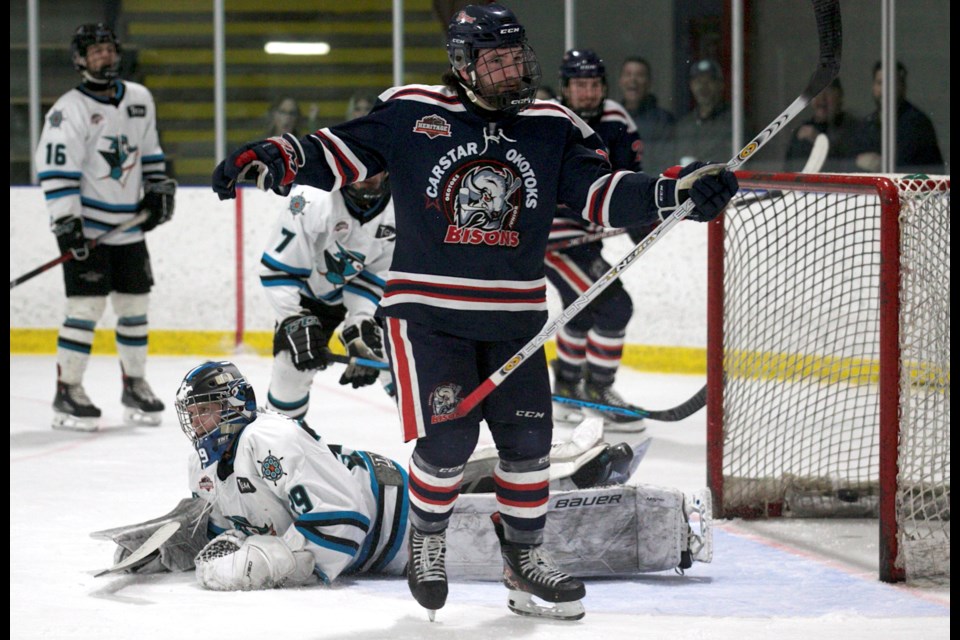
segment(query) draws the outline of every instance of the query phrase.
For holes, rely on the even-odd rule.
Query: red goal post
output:
[[[886,176],[737,172],[741,190],[721,218],[710,225],[708,245],[708,445],[708,476],[717,517],[878,517],[880,525],[879,577],[885,581],[949,576],[950,392],[950,185],[949,176]]]

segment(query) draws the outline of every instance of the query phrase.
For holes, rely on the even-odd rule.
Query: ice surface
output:
[[[146,520],[167,513],[186,493],[186,458],[193,452],[178,426],[171,404],[182,374],[204,358],[152,357],[148,363],[148,380],[167,405],[162,427],[122,427],[120,370],[115,356],[93,356],[86,378],[87,392],[104,413],[101,432],[90,434],[56,432],[49,428],[56,367],[53,356],[10,356],[10,432],[10,609],[12,638],[181,639],[239,638],[330,639],[383,638],[393,640],[432,638],[464,640],[521,638],[529,640],[664,638],[738,640],[745,638],[806,639],[948,638],[950,614],[949,589],[885,585],[876,579],[876,521],[757,522],[727,521],[716,525],[713,563],[694,565],[683,577],[667,571],[629,579],[588,581],[584,620],[568,623],[522,618],[506,610],[506,588],[495,582],[453,582],[448,602],[432,624],[411,598],[403,579],[348,578],[333,586],[246,593],[219,593],[200,590],[191,574],[93,577],[112,564],[113,544],[90,538],[92,531]],[[405,462],[412,446],[402,443],[394,407],[380,388],[351,389],[337,385],[338,371],[326,371],[316,376],[308,422],[330,441],[376,451]],[[611,442],[653,436],[653,444],[636,474],[637,481],[694,490],[705,486],[705,415],[703,411],[679,423],[650,423],[644,436],[606,435]],[[627,399],[649,408],[666,408],[687,399],[704,383],[700,377],[653,375],[623,370],[616,386]],[[270,359],[247,355],[233,358],[264,398],[270,373]]]

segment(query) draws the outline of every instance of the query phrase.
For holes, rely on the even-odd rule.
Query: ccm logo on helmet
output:
[[[520,27],[507,27],[509,28],[504,28],[500,30],[500,34],[504,35],[506,34],[515,33],[520,31]]]

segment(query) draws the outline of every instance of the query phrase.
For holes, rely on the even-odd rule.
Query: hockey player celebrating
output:
[[[253,388],[233,362],[206,362],[187,372],[177,393],[176,410],[182,429],[194,446],[189,465],[189,486],[195,500],[185,500],[170,514],[148,522],[93,534],[117,542],[117,565],[108,572],[126,570],[141,573],[195,568],[200,586],[215,590],[246,590],[317,583],[330,584],[343,574],[402,575],[409,560],[407,550],[410,529],[407,473],[399,463],[376,453],[329,445],[306,425],[269,410],[258,409]],[[640,462],[626,443],[613,446],[601,442],[602,423],[597,418],[578,427],[571,440],[551,447],[554,519],[549,535],[567,549],[557,560],[566,569],[578,575],[621,575],[689,568],[693,560],[710,562],[710,536],[703,504],[672,489],[624,484]],[[458,551],[450,555],[453,565],[471,577],[496,578],[497,535],[503,537],[491,475],[498,458],[493,447],[483,447],[473,454],[464,469],[464,492],[450,526]],[[696,536],[687,522],[695,512],[702,517]],[[513,608],[522,613],[541,613],[518,600]]]
[[[294,182],[333,191],[388,169],[396,209],[397,241],[378,315],[386,320],[385,332],[404,440],[417,440],[409,465],[410,533],[408,583],[415,600],[432,614],[447,602],[446,532],[463,480],[465,466],[479,439],[481,418],[486,421],[500,456],[495,472],[505,582],[515,603],[532,595],[557,608],[560,617],[575,619],[583,616],[584,583],[559,569],[543,546],[549,490],[552,419],[550,379],[543,351],[513,372],[475,411],[461,417],[456,410],[461,399],[535,337],[546,321],[545,245],[558,201],[591,222],[605,226],[629,226],[653,223],[691,197],[696,206],[689,218],[706,222],[716,217],[739,187],[734,175],[718,166],[677,180],[624,171],[612,172],[601,140],[582,119],[560,105],[534,101],[541,75],[539,64],[514,13],[499,4],[469,5],[455,15],[448,28],[447,49],[451,66],[442,86],[408,85],[385,90],[371,114],[298,139],[288,135],[242,146],[214,170],[213,188],[222,199],[235,197],[238,182],[251,181],[285,195]]]
[[[384,278],[393,254],[394,218],[388,175],[381,173],[332,193],[305,186],[294,189],[277,219],[261,259],[260,280],[277,316],[273,351],[274,361],[266,407],[298,419],[303,420],[309,408],[310,390],[315,373],[329,365],[327,346],[334,331],[343,323],[340,338],[349,356],[384,361],[381,327],[374,315],[383,293]],[[358,388],[374,383],[379,378],[376,370],[349,364],[338,382]],[[389,372],[382,376],[389,394],[393,387]]]
[[[613,387],[622,356],[627,325],[633,314],[632,300],[618,279],[610,285],[580,313],[560,329],[557,335],[557,359],[553,362],[554,394],[635,411],[642,409],[625,401]],[[591,49],[574,49],[565,52],[560,68],[561,102],[586,122],[605,143],[613,170],[641,170],[642,143],[631,118],[620,104],[607,98],[607,82],[604,61]],[[602,241],[597,241],[546,253],[546,276],[559,292],[564,307],[568,306],[612,267],[602,256]],[[566,207],[560,206],[550,232],[550,242],[575,238],[600,229]],[[643,431],[642,420],[616,412],[602,412],[609,429],[624,429],[636,432]],[[568,406],[554,405],[555,420],[562,421],[571,413]]]
[[[84,391],[83,379],[93,344],[95,327],[105,310],[108,294],[117,317],[116,338],[123,380],[122,402],[128,423],[159,425],[164,407],[145,379],[148,334],[147,306],[153,279],[144,233],[169,220],[173,213],[176,182],[165,175],[165,158],[158,139],[155,104],[151,93],[141,84],[119,80],[120,44],[114,32],[104,24],[84,24],[77,28],[71,43],[73,62],[82,79],[81,84],[59,98],[47,114],[35,159],[53,230],[62,253],[72,252],[75,259],[62,263],[67,298],[65,319],[60,329],[57,346],[57,390],[54,402],[53,428],[96,431],[101,413]],[[145,222],[103,242],[92,252],[86,243],[130,220],[142,211],[149,212]]]

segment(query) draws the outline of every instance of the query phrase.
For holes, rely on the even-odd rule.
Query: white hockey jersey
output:
[[[137,83],[118,80],[116,97],[110,98],[98,96],[78,87],[64,94],[47,113],[35,157],[38,175],[44,194],[51,223],[66,216],[83,216],[85,238],[95,238],[132,218],[138,212],[144,175],[164,175],[166,168],[164,154],[159,143],[154,99],[147,88]],[[140,227],[136,227],[108,240],[104,244],[123,245],[141,241],[144,237]]]
[[[213,505],[209,521],[210,536],[232,528],[248,534],[279,535],[296,548],[301,537],[305,540],[304,547],[315,556],[315,574],[327,584],[343,573],[368,573],[401,574],[407,559],[405,537],[408,526],[407,474],[400,464],[374,453],[327,445],[322,438],[290,418],[259,408],[256,419],[244,428],[220,461],[203,468],[196,453],[190,456],[189,472],[191,493]]]
[[[309,186],[297,186],[286,200],[271,233],[261,260],[260,280],[279,320],[301,312],[300,296],[328,305],[344,304],[350,317],[372,317],[382,296],[386,273],[392,260],[395,235],[393,199],[378,216],[363,224],[351,215],[340,191],[326,192]]]

